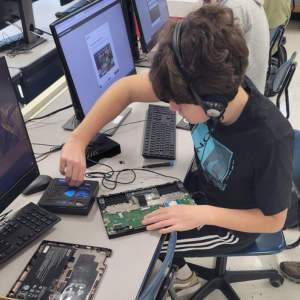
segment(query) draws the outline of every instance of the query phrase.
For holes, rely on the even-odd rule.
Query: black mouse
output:
[[[56,12],[55,15],[57,18],[60,18],[64,16],[64,13],[62,12]]]
[[[30,195],[46,190],[46,189],[51,181],[52,179],[50,176],[46,175],[39,175],[23,192],[22,194],[27,196]]]

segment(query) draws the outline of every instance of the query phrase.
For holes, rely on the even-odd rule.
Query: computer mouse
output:
[[[46,190],[46,189],[48,186],[52,179],[50,176],[46,175],[39,175],[23,192],[22,194],[26,196],[30,195]]]
[[[57,18],[60,18],[64,16],[64,13],[62,12],[56,12],[55,15]]]

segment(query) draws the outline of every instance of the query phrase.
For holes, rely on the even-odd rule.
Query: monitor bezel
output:
[[[103,1],[104,0],[96,0],[66,16],[62,18],[57,20],[50,25],[50,29],[52,33],[59,55],[61,59],[65,75],[74,109],[76,118],[81,122],[85,117],[85,115],[73,80],[68,64],[59,40],[59,37],[56,31],[56,26],[65,21],[71,18],[85,10]],[[133,60],[133,68],[127,76],[131,75],[136,74],[136,71]],[[112,4],[116,5],[119,3],[121,7],[123,13],[122,5],[120,0],[115,0]],[[127,29],[126,27],[126,32],[129,45],[130,45]],[[123,15],[125,26],[126,24],[125,19]]]
[[[147,43],[146,42],[142,26],[140,17],[139,15],[137,6],[136,1],[139,1],[137,0],[128,0],[131,1],[133,6],[136,19],[138,26],[140,37],[140,42],[143,53],[147,54],[148,53],[155,47],[158,41],[159,34],[160,30],[162,27],[152,36],[150,41],[151,42]],[[168,11],[168,15],[169,15],[169,11]],[[168,10],[168,8],[166,5],[167,9]],[[164,25],[167,21],[163,24]],[[165,1],[167,0],[163,0]]]
[[[24,174],[6,193],[1,196],[0,197],[0,214],[26,189],[28,185],[32,183],[40,174],[38,166],[35,158],[34,156],[35,165]],[[0,64],[2,64],[2,60],[4,60],[4,63],[8,69],[7,63],[5,58],[4,56],[0,56]],[[27,129],[26,128],[25,124],[24,124],[26,131],[25,129],[33,154],[32,144],[31,144]],[[9,80],[12,86],[13,91],[14,90],[10,73],[8,71]],[[22,117],[22,113],[19,105],[17,105],[20,113]],[[16,97],[16,102],[17,100],[17,95]]]

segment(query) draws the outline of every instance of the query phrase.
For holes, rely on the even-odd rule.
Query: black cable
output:
[[[34,120],[37,120],[42,119],[55,114],[66,109],[73,107],[73,104],[71,104],[67,106],[52,112],[48,114],[41,117],[38,117],[27,120],[25,123],[26,125],[29,121],[30,122]]]
[[[41,35],[44,33],[48,35],[53,36],[52,34],[40,29],[36,28],[35,27],[36,30],[42,33],[42,34],[39,35]],[[38,32],[37,31],[37,33],[38,33]]]
[[[109,131],[114,129],[117,128],[128,125],[137,123],[141,122],[145,122],[147,120],[142,120],[140,121],[132,122],[120,125],[121,126],[118,126],[108,129],[101,134],[104,134]]]
[[[145,53],[143,57],[139,56],[139,58],[135,58],[134,60],[138,62],[149,61],[148,57]]]
[[[111,171],[105,172],[89,172],[84,175],[88,178],[102,178],[102,185],[106,188],[110,190],[114,190],[117,186],[117,184],[130,184],[134,182],[136,178],[136,174],[135,171],[143,171],[153,173],[164,177],[176,179],[176,180],[181,181],[181,180],[175,177],[162,174],[151,170],[139,168],[129,169],[124,169],[115,171],[110,166],[88,159],[90,161],[96,164],[103,165],[108,167],[112,170]],[[123,172],[127,172],[129,171],[133,173],[133,178],[131,181],[125,182],[118,181],[118,179],[119,175]],[[113,187],[110,187],[106,186],[105,181],[109,182],[114,183]],[[116,176],[115,180],[111,179],[115,173],[119,173]]]
[[[35,155],[39,155],[36,157],[36,161],[39,162],[47,158],[50,154],[60,151],[64,145],[65,144],[59,145],[51,145],[36,143],[32,143],[32,145],[37,145],[48,146],[52,146],[49,151],[42,153],[36,153],[34,152]]]
[[[0,222],[1,222],[6,218],[8,214],[12,212],[12,210],[9,211],[1,215],[0,216]]]

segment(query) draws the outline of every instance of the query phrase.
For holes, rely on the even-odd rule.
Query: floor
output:
[[[232,285],[236,292],[242,300],[266,300],[264,299],[281,300],[285,299],[292,300],[300,300],[300,285],[285,279],[284,284],[279,288],[275,288],[270,285],[269,280],[265,280],[251,281],[243,283],[236,283]],[[274,269],[279,270],[279,264],[283,261],[300,261],[300,246],[292,250],[286,250],[275,256],[271,256],[249,257],[245,258],[239,257],[233,257],[228,259],[228,269],[233,270],[253,270]],[[289,119],[293,127],[300,130],[300,64],[299,64],[290,85],[289,91],[290,111],[291,114]],[[285,36],[287,41],[286,46],[288,57],[289,59],[295,50],[298,54],[295,60],[300,62],[300,21],[290,21],[286,30]],[[206,267],[213,267],[215,258],[197,258],[195,259],[187,259],[187,261]],[[299,236],[299,229],[289,229],[285,231],[286,244],[290,244],[297,240]],[[225,296],[217,290],[204,299],[211,300],[226,300]],[[283,95],[281,98],[281,111],[285,116],[285,99]],[[199,279],[202,285],[207,281]],[[187,297],[181,297],[180,300],[187,300]],[[276,97],[272,97],[272,101],[276,102]],[[161,264],[157,264],[155,269],[159,268]]]
[[[268,280],[264,280],[252,281],[244,283],[236,283],[232,285],[236,292],[242,300],[251,300],[255,299],[264,300],[266,299],[279,300],[287,299],[292,300],[296,300],[300,299],[300,285],[293,283],[286,279],[280,288],[275,288],[270,285]],[[300,261],[300,247],[293,250],[286,250],[276,256],[247,257],[246,259],[233,257],[228,259],[228,268],[232,270],[251,270],[268,269],[273,268],[279,270],[279,263],[283,261]],[[290,106],[291,115],[289,119],[293,127],[300,130],[300,65],[298,62],[298,67],[291,82],[289,90]],[[285,34],[287,42],[286,46],[288,57],[289,58],[295,50],[298,54],[296,61],[300,62],[300,21],[290,21]],[[287,243],[293,243],[299,236],[299,229],[290,229],[285,231],[285,234]],[[188,261],[207,267],[212,267],[215,259],[211,258],[192,259]],[[221,300],[226,299],[222,293],[218,291],[216,291],[204,299],[211,300]],[[281,103],[281,111],[285,114],[285,104],[284,96],[282,96]],[[271,100],[275,101],[276,97]],[[201,282],[206,283],[203,279]]]

